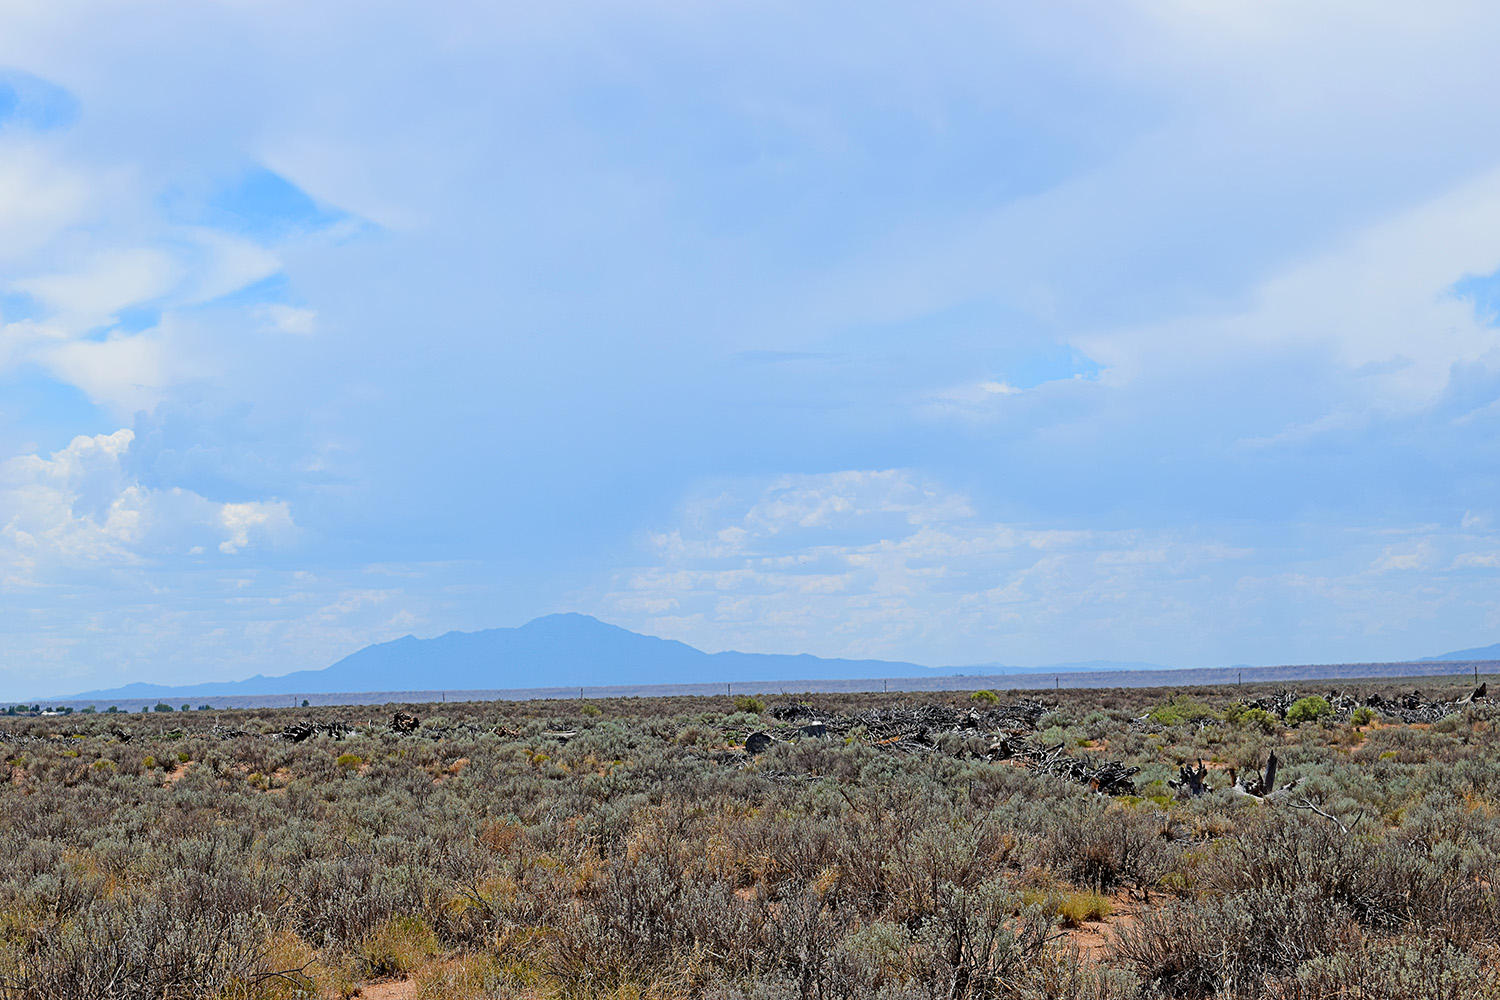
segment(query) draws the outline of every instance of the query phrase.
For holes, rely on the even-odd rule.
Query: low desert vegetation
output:
[[[704,1000],[1267,998],[1298,1000],[1499,997],[1500,750],[1487,701],[1460,702],[1467,690],[1426,679],[1421,697],[1388,680],[1327,695],[1234,687],[1181,690],[1022,692],[721,697],[7,717],[0,732],[8,769],[0,821],[8,862],[0,873],[0,999],[270,1000],[347,997]]]

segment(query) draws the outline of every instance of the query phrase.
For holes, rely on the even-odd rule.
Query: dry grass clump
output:
[[[386,921],[360,943],[358,952],[365,971],[370,978],[405,977],[439,954],[442,946],[432,928],[422,919],[410,916],[397,916]]]
[[[1022,893],[1022,902],[1040,907],[1043,912],[1058,919],[1063,927],[1075,928],[1087,922],[1105,920],[1113,910],[1113,904],[1109,898],[1097,892],[1085,890],[1056,890],[1040,892],[1034,890]]]

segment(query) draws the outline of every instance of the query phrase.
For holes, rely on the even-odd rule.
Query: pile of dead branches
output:
[[[323,735],[336,740],[342,739],[356,732],[355,728],[343,722],[335,722],[324,724],[305,722],[288,725],[279,732],[272,735],[273,740],[301,743],[318,735]]]
[[[1139,767],[1127,766],[1121,761],[1098,761],[1088,755],[1068,753],[1064,744],[1046,745],[1018,734],[1011,734],[1000,739],[991,745],[987,757],[992,760],[1016,760],[1033,770],[1071,780],[1110,795],[1135,794],[1133,778],[1140,771]]]
[[[1329,692],[1326,697],[1336,717],[1344,718],[1360,707],[1369,707],[1384,718],[1409,724],[1432,723],[1463,709],[1467,705],[1487,699],[1487,684],[1481,684],[1466,698],[1451,701],[1426,699],[1419,690],[1387,699],[1376,692],[1362,699],[1347,692]],[[1247,701],[1246,707],[1261,709],[1284,720],[1292,705],[1305,696],[1288,689]]]
[[[1033,770],[1083,784],[1106,794],[1131,794],[1135,791],[1132,779],[1140,770],[1117,761],[1100,762],[1086,755],[1068,753],[1064,744],[1044,745],[1028,737],[1051,707],[1033,698],[1009,704],[967,709],[933,704],[877,708],[858,713],[824,715],[805,703],[774,706],[768,714],[780,721],[797,725],[789,737],[808,738],[859,736],[871,745],[896,753],[934,752],[941,745],[939,737],[950,734],[988,737],[993,741],[985,755],[988,760],[1014,760]],[[775,743],[773,734],[759,731],[747,738],[745,749],[750,754],[763,753]]]
[[[1481,683],[1469,696],[1453,701],[1430,701],[1423,698],[1420,691],[1391,698],[1383,698],[1377,694],[1372,694],[1364,703],[1384,716],[1397,719],[1408,724],[1430,724],[1461,710],[1466,706],[1487,699],[1487,684]]]
[[[934,751],[938,745],[938,737],[945,734],[990,735],[1021,731],[1034,731],[1039,720],[1050,708],[1039,701],[1023,700],[1013,704],[993,706],[985,709],[965,709],[933,704],[884,707],[857,713],[823,715],[805,705],[778,706],[770,711],[773,717],[798,724],[798,735],[817,738],[827,736],[848,737],[856,733],[870,743],[894,752],[913,753]]]

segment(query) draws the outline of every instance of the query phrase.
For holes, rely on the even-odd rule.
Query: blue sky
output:
[[[181,682],[319,667],[370,641],[510,624],[570,609],[708,648],[1024,664],[1103,658],[1181,665],[1393,659],[1500,641],[1500,136],[1493,52],[1500,16],[1491,4],[1061,3],[1042,5],[585,2],[565,5],[53,2],[0,4],[0,689],[24,696],[138,680]]]

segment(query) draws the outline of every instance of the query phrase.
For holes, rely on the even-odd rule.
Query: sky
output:
[[[569,610],[706,648],[1014,665],[1101,659],[1192,665],[1393,660],[1500,641],[1500,101],[1495,4],[1253,0],[1003,4],[573,2],[556,4],[205,0],[0,0],[0,699],[143,681],[182,683],[320,667],[372,641],[515,624]]]

